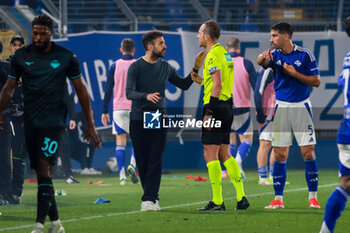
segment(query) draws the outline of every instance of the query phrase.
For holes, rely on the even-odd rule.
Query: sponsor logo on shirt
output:
[[[230,62],[231,60],[232,62],[232,58],[230,54],[226,53],[224,54],[226,59],[226,60]]]

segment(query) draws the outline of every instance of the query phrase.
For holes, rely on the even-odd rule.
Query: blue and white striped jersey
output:
[[[276,50],[272,51],[273,60],[269,62],[268,66],[273,69],[275,78],[274,86],[276,93],[276,99],[281,101],[290,102],[300,102],[310,97],[310,89],[308,85],[302,83],[295,78],[288,75],[284,73],[283,65],[286,63],[290,65],[293,65],[296,71],[305,75],[318,75],[320,74],[315,57],[312,52],[308,49],[295,45],[292,52],[288,54],[283,53],[281,50]]]
[[[342,86],[343,90],[344,100],[344,115],[342,121],[338,130],[337,141],[337,143],[342,144],[350,144],[350,105],[349,101],[350,97],[349,78],[350,74],[350,52],[345,56],[343,64],[343,70],[342,72],[338,78],[338,86]]]

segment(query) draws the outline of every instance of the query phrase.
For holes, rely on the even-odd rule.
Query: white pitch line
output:
[[[125,215],[135,214],[137,213],[141,213],[140,209],[135,211],[131,211],[115,213],[108,214],[104,215],[100,215],[87,217],[76,218],[64,220],[61,220],[62,223],[79,221],[84,220],[88,220],[106,217]],[[170,209],[183,207],[197,205],[204,204],[208,202],[209,201],[203,201],[199,202],[191,203],[162,207],[162,209]],[[35,225],[33,224],[29,225],[25,225],[14,227],[5,228],[1,228],[0,231],[6,231],[22,229],[32,227]],[[264,192],[266,193],[261,193],[246,195],[248,197],[253,197],[269,195],[273,195],[275,193],[273,192]],[[284,193],[293,192],[303,191],[309,189],[307,188],[296,188],[298,189],[293,189],[285,190]],[[319,188],[323,188],[337,185],[340,183],[333,183],[331,184],[321,185],[317,187]],[[226,200],[231,200],[235,199],[234,197],[231,197],[227,198],[223,198]],[[48,224],[47,222],[46,225]]]

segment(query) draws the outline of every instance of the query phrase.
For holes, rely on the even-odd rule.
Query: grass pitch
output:
[[[279,232],[283,233],[294,232],[300,233],[319,232],[324,213],[324,208],[328,197],[339,182],[337,170],[320,170],[318,199],[322,207],[321,209],[308,209],[308,192],[303,170],[288,170],[287,179],[291,185],[286,185],[284,197],[285,209],[273,210],[265,210],[264,206],[268,205],[273,198],[273,186],[258,186],[258,175],[255,170],[247,171],[247,180],[244,184],[246,194],[251,205],[247,211],[235,211],[236,204],[234,187],[228,178],[223,180],[223,194],[226,207],[226,211],[220,212],[197,212],[196,208],[204,206],[211,198],[211,190],[209,181],[198,182],[184,178],[189,174],[208,178],[207,171],[173,171],[169,174],[163,175],[160,191],[160,204],[163,210],[159,212],[140,212],[141,197],[142,193],[140,183],[135,185],[130,182],[125,186],[119,186],[119,180],[115,175],[107,174],[100,176],[76,176],[81,184],[67,184],[62,180],[54,180],[55,189],[62,189],[67,192],[67,196],[56,196],[60,216],[67,233],[80,233],[101,232],[105,233],[124,232],[140,233],[167,232],[177,232],[204,233],[208,232],[263,233]],[[36,216],[36,196],[37,184],[31,184],[25,181],[24,188],[23,204],[16,206],[0,206],[0,232],[31,232]],[[350,233],[350,210],[349,203],[337,223],[335,232]],[[98,204],[92,204],[98,198],[108,199],[112,203]],[[87,180],[95,182],[103,179],[105,185],[86,184]],[[46,224],[45,232],[49,229]]]

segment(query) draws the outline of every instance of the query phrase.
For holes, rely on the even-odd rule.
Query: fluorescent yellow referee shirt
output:
[[[234,65],[232,59],[230,55],[220,43],[216,43],[212,48],[207,55],[204,64],[203,71],[203,75],[204,81],[203,79],[204,91],[204,98],[203,96],[204,105],[209,103],[213,84],[211,77],[211,73],[217,70],[221,70],[222,88],[219,99],[225,101],[231,98],[233,87]]]

